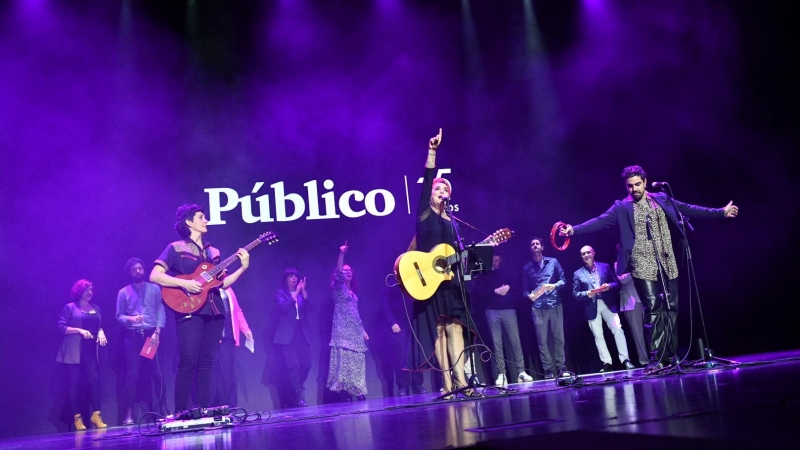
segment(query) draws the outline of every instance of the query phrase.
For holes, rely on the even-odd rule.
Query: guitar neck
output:
[[[466,249],[461,252],[454,254],[446,258],[447,267],[459,261],[467,256],[468,251]],[[491,235],[486,238],[475,245],[487,244],[493,241],[493,236]]]
[[[218,265],[213,268],[209,273],[210,275],[215,277],[233,263],[238,260],[237,254],[233,254],[224,260]],[[248,252],[257,246],[262,242],[260,239],[256,239],[243,248],[248,251]]]

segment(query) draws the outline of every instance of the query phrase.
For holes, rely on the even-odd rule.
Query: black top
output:
[[[220,261],[220,251],[206,243],[202,249],[193,241],[189,238],[182,240],[173,242],[169,244],[155,262],[166,270],[166,274],[171,276],[192,274],[201,263],[205,262],[217,265]],[[212,315],[211,302],[215,304],[217,310],[221,313],[225,311],[225,306],[218,290],[211,290],[209,294],[208,300],[200,310],[194,314]]]
[[[301,327],[303,337],[307,343],[311,344],[311,326],[309,312],[312,308],[311,303],[299,292],[296,303],[292,297],[290,292],[286,289],[278,289],[275,294],[275,300],[276,308],[275,312],[276,328],[275,335],[273,341],[275,344],[288,345],[292,343],[295,336],[296,327]]]
[[[485,275],[478,277],[474,282],[474,289],[471,291],[475,302],[486,309],[498,310],[507,309],[514,309],[518,301],[518,291],[514,287],[512,272],[507,265],[501,265],[499,268]],[[494,292],[495,289],[507,284],[510,288],[506,295],[500,295]]]
[[[474,326],[468,313],[469,307],[468,298],[462,298],[463,291],[458,283],[454,281],[443,281],[429,300],[413,302],[413,325],[415,333],[423,347],[424,353],[422,366],[427,368],[434,360],[434,344],[438,336],[437,325],[444,317],[449,322],[457,322],[463,325],[465,342],[471,342],[471,336],[467,330],[474,330]],[[442,243],[453,244],[455,240],[451,222],[435,214],[429,205],[429,200],[436,169],[426,168],[417,213],[416,231],[417,249],[425,252]]]

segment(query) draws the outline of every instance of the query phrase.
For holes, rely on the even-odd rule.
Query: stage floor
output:
[[[487,397],[434,401],[431,394],[274,411],[267,420],[251,421],[229,428],[185,432],[152,436],[141,435],[136,427],[112,427],[107,429],[33,436],[0,441],[0,448],[41,450],[75,448],[154,449],[333,449],[378,448],[407,449],[461,447],[500,448],[661,448],[701,449],[718,448],[792,448],[800,414],[800,351],[732,358],[741,364],[734,368],[694,369],[678,374],[643,377],[641,370],[583,376],[583,386],[559,387],[551,380],[510,385],[518,391],[502,395],[489,388]]]

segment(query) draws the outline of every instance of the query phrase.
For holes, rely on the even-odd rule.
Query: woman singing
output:
[[[92,413],[90,420],[97,428],[107,428],[101,417],[100,383],[98,371],[99,353],[99,346],[105,346],[107,342],[101,323],[100,309],[91,302],[93,295],[93,285],[89,280],[81,279],[74,284],[71,290],[72,301],[64,306],[58,319],[58,329],[64,336],[55,361],[65,364],[68,382],[69,399],[76,431],[82,431],[87,429],[81,416],[78,395],[78,388],[81,374],[89,381],[90,400]]]
[[[332,286],[334,301],[334,305],[329,372],[327,386],[332,391],[342,391],[350,395],[356,395],[358,400],[365,400],[367,392],[365,375],[366,369],[365,354],[367,350],[365,340],[370,339],[363,327],[358,308],[357,286],[351,267],[343,263],[344,256],[348,248],[347,241],[340,249],[336,269],[332,276]]]
[[[414,302],[415,327],[427,354],[432,346],[438,364],[444,375],[444,393],[467,385],[464,370],[465,352],[462,356],[465,346],[466,325],[469,319],[468,308],[462,299],[460,281],[455,279],[451,281],[444,281],[429,300]],[[456,242],[450,217],[446,214],[444,197],[451,195],[451,185],[445,178],[434,178],[436,171],[435,167],[436,153],[442,137],[440,128],[438,135],[429,140],[428,154],[425,165],[425,176],[417,211],[416,232],[416,243],[419,250],[428,251],[437,245],[444,243],[452,245]]]
[[[179,361],[175,387],[175,412],[186,410],[193,380],[197,377],[196,386],[198,406],[208,408],[211,394],[212,371],[214,358],[220,342],[225,321],[225,306],[218,290],[213,290],[208,293],[207,300],[200,310],[186,316],[176,315],[176,327],[179,344]],[[164,287],[181,288],[193,294],[202,292],[200,283],[194,280],[185,280],[174,276],[192,274],[199,265],[204,262],[215,264],[220,262],[220,251],[202,239],[207,232],[207,220],[201,207],[195,204],[186,204],[179,207],[176,212],[175,228],[182,239],[169,244],[156,261],[149,280]],[[249,253],[241,248],[236,252],[242,265],[237,270],[226,276],[220,289],[226,288],[233,284],[249,266]]]

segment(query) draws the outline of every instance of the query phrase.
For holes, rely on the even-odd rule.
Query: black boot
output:
[[[303,394],[303,390],[302,388],[294,391],[295,401],[295,406],[300,407],[304,407],[308,406],[304,398]]]
[[[132,408],[127,408],[126,410],[126,414],[124,420],[122,424],[125,426],[134,425],[134,421],[133,417]]]

